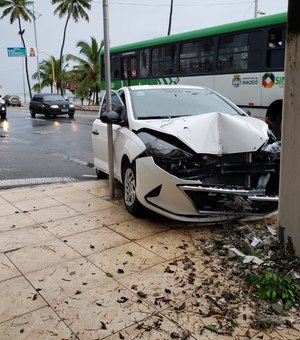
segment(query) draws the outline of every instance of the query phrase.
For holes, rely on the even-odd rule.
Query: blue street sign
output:
[[[27,52],[26,48],[22,47],[8,47],[7,49],[8,57],[23,57],[27,56]]]

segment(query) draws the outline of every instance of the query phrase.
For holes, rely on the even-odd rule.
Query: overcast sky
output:
[[[109,26],[111,46],[129,43],[141,40],[163,36],[167,34],[170,5],[171,0],[109,0],[109,13],[110,19]],[[174,7],[171,34],[184,32],[206,27],[249,19],[254,17],[254,0],[174,0]],[[17,22],[11,25],[6,17],[0,21],[0,92],[2,96],[9,93],[24,95],[22,64],[21,58],[7,57],[7,47],[18,47],[22,46]],[[53,14],[55,8],[49,0],[35,0],[34,5],[35,12],[40,17],[36,20],[37,44],[39,52],[45,52],[58,58],[62,40],[63,29],[65,22],[65,18],[60,19]],[[89,23],[82,20],[77,23],[70,21],[68,26],[64,54],[70,53],[77,54],[76,43],[81,40],[89,42],[92,35],[100,42],[103,37],[102,6],[102,0],[94,0],[92,4],[92,9],[88,12],[89,18]],[[268,15],[287,11],[288,0],[258,0],[258,10]],[[22,22],[25,32],[24,37],[27,48],[35,46],[34,27],[33,23],[29,24]],[[37,68],[36,58],[28,58],[30,74],[36,72]],[[40,61],[49,57],[44,53],[39,53]],[[3,14],[0,8],[0,16]],[[31,80],[31,86],[35,82]]]

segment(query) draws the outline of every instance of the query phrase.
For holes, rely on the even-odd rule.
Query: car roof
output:
[[[202,90],[207,89],[209,88],[197,86],[183,85],[133,85],[135,86],[130,86],[128,87],[129,89],[134,91],[137,90],[142,90],[161,89],[171,89],[169,88],[178,89],[197,89]]]

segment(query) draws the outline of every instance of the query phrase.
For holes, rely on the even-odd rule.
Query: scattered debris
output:
[[[124,303],[129,300],[127,299],[129,298],[127,298],[123,296],[117,299],[118,304],[119,303]]]
[[[138,290],[137,295],[142,298],[146,298],[147,296],[147,294],[141,291],[139,291]]]

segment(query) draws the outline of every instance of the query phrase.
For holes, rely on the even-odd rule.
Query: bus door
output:
[[[131,82],[137,79],[137,64],[138,66],[137,60],[137,56],[135,55],[124,55],[126,56],[122,56],[121,62],[122,68],[122,74],[123,86],[129,86],[134,84]]]

